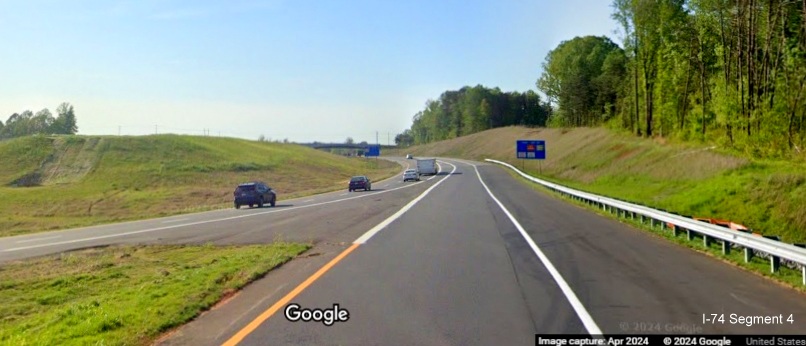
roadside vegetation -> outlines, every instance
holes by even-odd
[[[705,0],[659,1],[612,0],[612,17],[620,29],[616,40],[603,36],[570,37],[546,54],[535,85],[543,94],[508,92],[482,86],[449,90],[426,102],[424,109],[413,115],[412,126],[395,137],[395,143],[405,148],[389,155],[441,156],[481,160],[491,158],[508,162],[535,176],[581,190],[635,202],[684,215],[733,221],[788,243],[806,243],[806,1],[726,2]],[[515,141],[519,139],[546,139],[547,160],[540,162],[515,159]],[[722,257],[746,268],[759,265],[736,262],[736,254]]]
[[[721,241],[712,239],[706,247],[702,235],[692,233],[692,237],[689,241],[686,231],[680,231],[676,236],[670,228],[665,228],[660,222],[653,226],[650,222],[641,222],[639,218],[633,219],[627,216],[609,212],[563,195],[554,192],[540,185],[527,180],[508,168],[504,168],[514,178],[522,181],[535,190],[554,195],[567,202],[589,210],[603,216],[612,218],[624,223],[647,231],[654,235],[680,245],[752,272],[756,274],[773,280],[787,287],[806,293],[806,288],[803,284],[801,271],[781,265],[776,273],[771,272],[769,259],[758,256],[753,256],[746,263],[743,250],[733,249],[728,254],[724,254]]]
[[[394,138],[399,147],[412,147],[399,153],[479,159],[492,158],[507,161],[550,180],[583,190],[628,200],[687,215],[730,220],[745,225],[764,235],[776,235],[788,242],[806,243],[806,44],[806,3],[774,1],[759,3],[740,1],[727,3],[699,0],[669,2],[612,0],[612,18],[620,29],[618,43],[606,36],[569,37],[546,55],[535,85],[543,94],[503,92],[497,88],[478,86],[445,91],[439,97],[427,101],[423,110],[413,115],[412,126]],[[514,146],[517,139],[546,139],[548,158],[544,163],[515,161]]]
[[[744,158],[731,150],[715,146],[639,138],[603,128],[539,129],[522,127],[504,127],[458,138],[402,149],[389,155],[439,156],[481,160],[489,158],[508,162],[532,175],[581,190],[626,200],[690,216],[724,219],[743,224],[758,233],[780,236],[783,241],[794,243],[806,243],[806,162],[797,159],[781,160]],[[515,142],[519,139],[546,139],[547,159],[542,162],[535,160],[519,160],[515,158]]]
[[[116,246],[87,249],[16,262],[4,263],[0,270],[0,296],[4,297],[0,309],[0,345],[66,345],[70,344],[125,345],[147,345],[152,343],[162,334],[191,320],[221,300],[307,249],[309,245],[277,242],[273,244],[242,246]]]
[[[377,181],[391,176],[400,171],[399,165],[383,160],[338,156],[295,144],[271,143],[228,138],[170,135],[136,136],[55,136],[35,135],[0,141],[0,214],[0,236],[5,236],[128,220],[231,207],[234,188],[239,183],[252,180],[262,180],[277,191],[279,204],[290,198],[321,193],[344,188],[351,175],[366,175]]]
[[[806,142],[806,4],[801,1],[734,1],[686,0],[669,2],[622,0],[613,0],[611,17],[620,29],[616,40],[603,36],[569,37],[546,55],[535,85],[543,94],[545,101],[532,92],[502,92],[498,89],[479,86],[446,91],[437,98],[426,102],[424,109],[413,116],[412,127],[395,137],[399,145],[422,144],[460,137],[494,128],[513,125],[560,127],[592,127],[603,126],[620,129],[638,137],[672,139],[725,147],[753,158],[803,158]]]

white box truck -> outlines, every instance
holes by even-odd
[[[426,158],[424,159],[417,159],[417,164],[416,168],[419,175],[433,175],[437,174],[438,170],[435,158]]]

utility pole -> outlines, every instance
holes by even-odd
[[[118,136],[122,135],[121,134],[121,126],[118,126]]]
[[[379,144],[378,133],[378,131],[376,131],[376,144]]]

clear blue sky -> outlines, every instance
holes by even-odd
[[[80,134],[117,134],[119,126],[123,134],[135,135],[166,132],[200,134],[206,128],[213,134],[255,139],[262,134],[272,139],[342,141],[349,136],[359,141],[375,142],[376,130],[381,143],[410,126],[412,116],[444,91],[479,84],[508,91],[534,90],[546,54],[563,40],[585,35],[606,35],[615,40],[617,24],[610,18],[610,0],[536,1],[480,0],[450,1],[294,1],[272,0],[194,1],[143,0],[127,1],[78,0],[74,1],[0,0],[0,118],[3,122],[14,112],[47,108],[53,111],[64,100],[75,106]]]

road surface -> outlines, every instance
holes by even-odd
[[[529,188],[499,166],[443,158],[440,175],[417,183],[403,183],[397,179],[373,183],[374,192],[338,192],[292,201],[279,201],[277,208],[227,210],[68,231],[0,239],[0,261],[89,246],[113,243],[257,243],[278,240],[313,242],[315,247],[244,289],[232,299],[160,340],[159,345],[286,345],[315,344],[338,345],[534,345],[535,333],[614,334],[653,333],[682,334],[796,334],[806,330],[806,300],[803,295],[721,262]],[[303,309],[331,309],[335,304],[349,312],[349,320],[326,325],[321,322],[290,322],[283,312],[292,303]],[[752,325],[728,323],[731,313],[737,316],[784,317],[781,324]],[[725,323],[703,322],[703,315],[725,314]],[[785,322],[791,313],[794,323]]]

